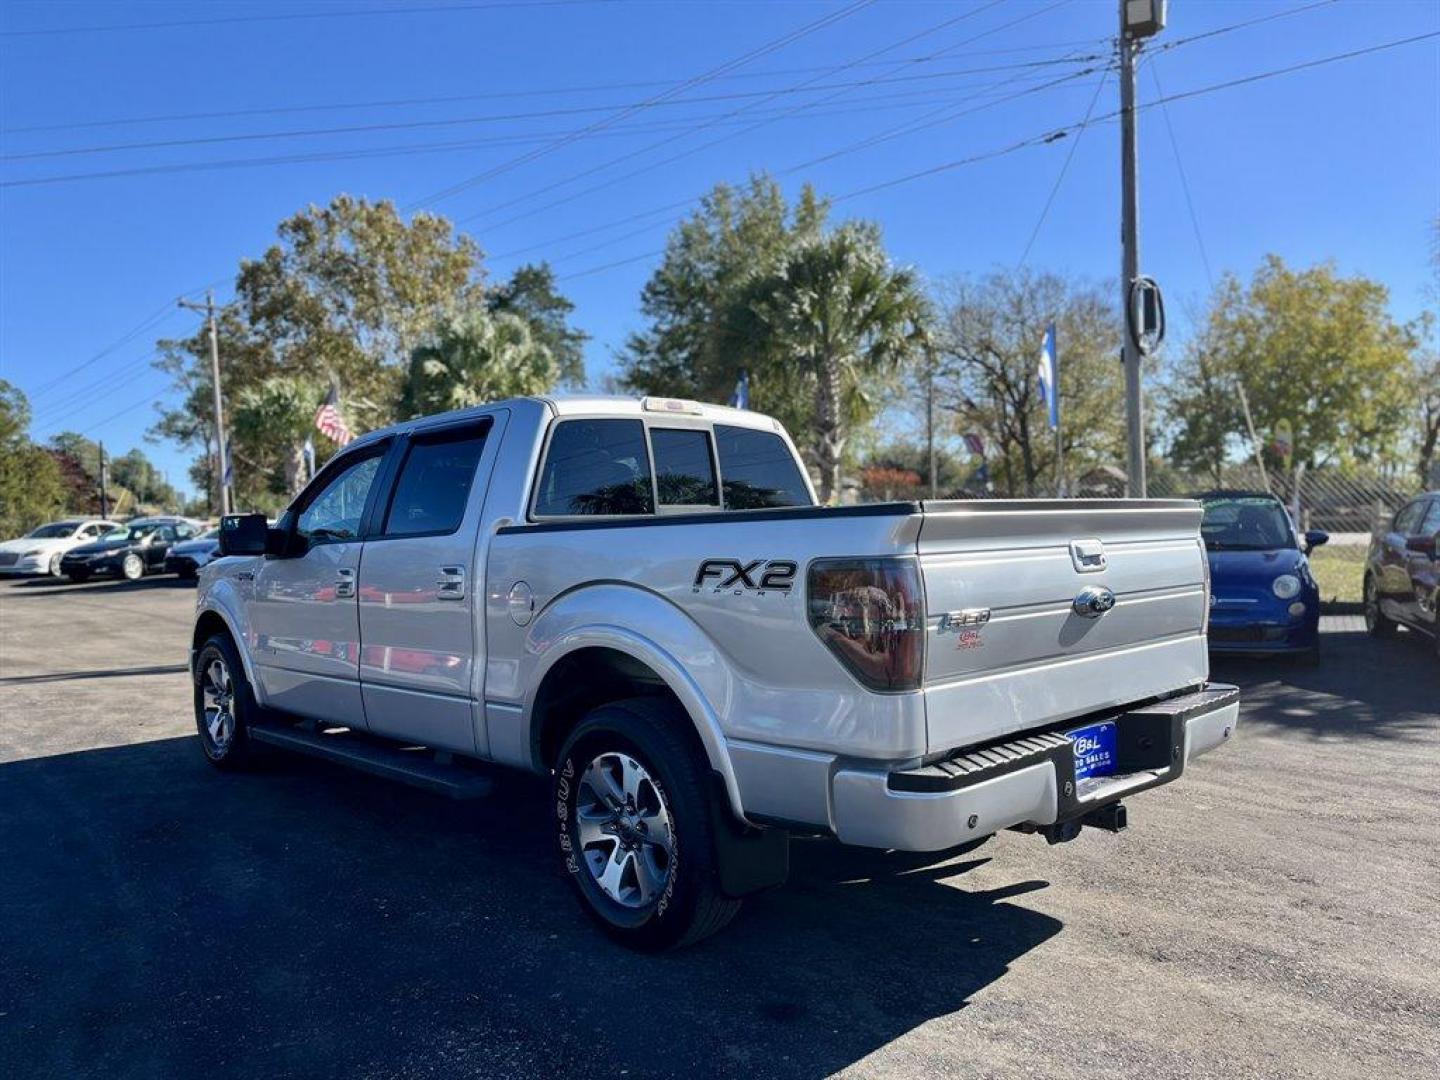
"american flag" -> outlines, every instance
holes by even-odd
[[[315,426],[325,436],[342,447],[348,444],[354,437],[344,420],[339,410],[339,390],[337,384],[332,383],[328,395],[317,411],[315,417]]]

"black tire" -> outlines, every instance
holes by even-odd
[[[193,681],[194,703],[197,729],[202,751],[210,763],[220,769],[231,770],[247,767],[258,757],[258,749],[249,736],[249,724],[258,716],[258,708],[236,649],[228,634],[218,633],[207,640],[197,657]],[[207,688],[215,683],[212,675],[216,661],[221,663],[229,677],[230,692],[228,696],[229,715],[232,723],[228,738],[217,738],[211,731],[211,717],[208,712]]]
[[[70,571],[66,575],[72,583],[80,584],[88,581],[91,575],[89,570],[78,569]]]
[[[1364,580],[1363,591],[1364,614],[1367,630],[1371,636],[1384,639],[1393,637],[1398,625],[1381,611],[1374,577],[1367,574]]]
[[[689,719],[675,703],[663,698],[636,698],[601,706],[588,714],[565,741],[554,767],[553,790],[561,863],[583,908],[605,933],[626,946],[649,953],[690,944],[721,930],[737,914],[742,902],[722,894],[714,834],[715,816],[709,763],[693,741]],[[649,851],[654,864],[664,858],[663,883],[646,902],[623,903],[605,892],[593,863],[608,864],[624,846],[617,831],[612,847],[606,848],[607,838],[584,849],[580,837],[581,811],[588,807],[591,822],[597,807],[587,771],[607,759],[629,760],[641,767],[651,821],[663,813],[670,840],[668,846],[651,842],[643,828],[625,833],[636,842],[629,873],[637,878],[639,859]],[[647,810],[627,798],[632,823]]]

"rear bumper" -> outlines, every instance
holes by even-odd
[[[1178,779],[1190,761],[1229,740],[1238,722],[1239,691],[1231,686],[1210,683],[1203,690],[1116,715],[1118,772],[1112,776],[1075,782],[1072,743],[1061,734],[1052,733],[1023,737],[902,772],[842,767],[832,777],[831,807],[836,835],[845,844],[913,851],[943,850],[1016,825],[1044,826],[1073,820],[1125,796]]]

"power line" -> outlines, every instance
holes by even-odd
[[[1002,97],[928,122],[902,126],[861,140],[816,158],[780,170],[776,175],[788,176],[821,162],[869,147],[899,136],[952,121],[1028,94],[1028,90]],[[495,255],[495,261],[510,258],[559,243],[593,234],[675,210],[695,206],[695,197],[688,197],[681,200],[596,226]],[[566,259],[594,251],[647,231],[650,225],[600,245],[568,254]],[[1089,68],[1033,89],[1044,90],[1092,73],[1095,69]],[[1014,80],[1007,80],[989,87],[993,90]],[[926,114],[932,116],[948,107]],[[970,95],[972,100],[983,95]]]
[[[484,10],[570,6],[587,3],[615,2],[613,0],[488,0],[490,2],[377,9],[355,9],[261,15],[230,16],[206,19],[161,21],[144,23],[110,24],[0,31],[0,37],[10,38],[52,36],[74,34],[198,27],[250,23],[379,16],[445,13],[464,13]]]
[[[1065,178],[1085,130],[1089,124],[1099,98],[1110,72],[1108,68],[1102,72],[1088,107],[1074,139],[1071,140],[1060,169],[1045,201],[1040,214],[1029,236],[1017,265],[1017,270],[1025,264]]]
[[[54,377],[36,389],[30,396],[32,401],[79,372],[91,366],[163,321],[174,312],[173,304],[168,303],[164,306],[148,316],[139,324],[86,360]]]
[[[410,204],[406,209],[410,210],[451,197],[473,186],[563,148],[595,131],[604,129],[658,103],[672,98],[782,48],[848,17],[871,5],[875,0],[856,0],[845,7],[821,17],[724,63],[676,84],[660,94],[600,119],[583,129],[473,175]]]
[[[354,134],[382,131],[414,130],[531,119],[544,119],[634,108],[635,102],[449,118],[208,136],[76,147],[0,155],[0,161],[11,162],[93,154],[172,148],[229,143]],[[817,85],[806,84],[774,90],[744,91],[658,102],[655,107],[700,104],[758,98],[763,103],[780,96],[801,93],[817,93],[826,90],[896,83],[911,83],[998,71],[1027,70],[1075,61],[1063,59],[1051,61],[1035,61],[975,68],[965,68]],[[827,69],[832,74],[844,68]]]
[[[1261,81],[1361,56],[1373,54],[1440,37],[1440,30],[1426,33],[1315,59],[1176,93],[1136,106],[1141,110]],[[1057,142],[1081,129],[1082,121],[1034,135],[1002,147],[946,162],[871,185],[834,197],[832,201],[838,203],[980,162],[997,158],[1034,146]],[[573,273],[558,275],[558,280],[569,280],[663,254],[664,248]],[[1121,114],[1116,110],[1088,123],[1115,120]]]
[[[1159,78],[1155,59],[1152,55],[1146,65],[1150,73],[1156,89],[1176,166],[1187,211],[1209,286],[1214,290],[1214,276],[1199,223],[1185,169],[1168,109],[1168,105]]]
[[[157,402],[172,389],[168,387],[143,399],[133,403],[95,422],[89,422],[83,425],[87,431],[93,432],[114,420],[146,405]],[[59,431],[62,425],[71,418],[67,417],[58,422],[50,422],[43,426],[53,434]]]
[[[774,121],[764,120],[738,131],[728,134],[591,186],[580,191],[494,223],[492,227],[499,228],[677,161],[758,129]],[[627,153],[596,166],[588,168],[540,188],[460,219],[463,224],[553,190],[686,137],[687,133],[682,133]],[[990,0],[990,2],[866,54],[858,59],[831,69],[825,74],[837,74],[859,63],[865,62],[995,7],[1002,0]],[[826,89],[845,85],[812,86],[822,75],[782,91],[775,91],[758,104],[763,104],[782,93]],[[731,111],[720,119],[729,119],[749,110],[754,105]],[[962,41],[956,47],[981,39],[995,29]],[[878,76],[855,85],[863,86],[887,80]],[[821,100],[828,101],[845,95],[844,89]],[[712,126],[716,120],[694,129],[699,131]],[[1058,0],[1051,7],[1059,6],[1069,0]]]
[[[408,107],[481,101],[592,93],[597,91],[642,89],[670,85],[668,80],[644,80],[474,94],[376,100],[168,114],[4,128],[0,132],[6,135],[150,124],[296,114],[301,113]],[[1058,49],[1095,48],[1109,40],[1103,38],[956,53],[922,55],[891,61],[855,65],[861,67],[889,66],[896,63],[919,66],[940,60],[1054,51]],[[784,77],[828,70],[824,65],[753,72],[737,72],[717,77],[716,82]],[[1040,64],[1060,61],[1036,61]]]
[[[55,174],[0,182],[0,188],[44,186],[67,182],[275,165],[300,164],[456,151],[493,146],[530,145],[554,140],[555,133],[551,131],[501,135],[470,139],[420,143],[401,143],[327,151],[308,151],[292,154],[226,158]],[[774,110],[768,114],[776,121],[801,116],[833,116],[898,107],[887,103],[908,102],[917,105],[932,104],[938,96],[972,88],[967,84],[955,87],[925,90],[887,96],[874,94],[859,100],[865,104],[839,109],[824,108],[828,101],[812,102],[784,110]],[[616,138],[651,132],[674,131],[691,131],[695,122],[710,119],[710,113],[696,117],[678,117],[652,123],[629,124],[615,129],[592,134],[591,138]],[[730,125],[749,123],[732,119],[716,122]]]
[[[1199,41],[1219,36],[1238,30],[1304,13],[1334,4],[1338,0],[1316,0],[1314,2],[1279,12],[1271,13],[1251,19],[1223,26],[1189,36],[1177,38],[1152,46],[1149,50],[1151,55],[1171,50]]]

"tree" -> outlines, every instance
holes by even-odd
[[[819,235],[829,208],[807,184],[793,208],[789,206],[778,184],[769,176],[755,175],[742,188],[720,183],[701,199],[699,209],[670,233],[663,261],[642,290],[641,310],[649,325],[628,339],[620,356],[619,388],[630,392],[715,401],[727,400],[743,367],[749,370],[752,407],[775,416],[796,432],[807,417],[812,396],[789,367],[771,368],[771,356],[746,356],[736,336],[733,315],[736,299],[753,274],[768,272],[801,240]]]
[[[582,387],[586,382],[583,348],[590,336],[570,325],[569,318],[574,309],[574,303],[556,291],[554,273],[548,263],[518,267],[508,282],[487,293],[486,306],[491,313],[510,313],[520,317],[526,322],[535,341],[548,349],[558,366],[559,381],[570,387]]]
[[[392,204],[340,195],[324,207],[311,206],[278,225],[278,241],[258,259],[242,261],[236,284],[236,300],[219,313],[218,334],[238,501],[267,506],[295,485],[302,421],[310,422],[332,377],[340,382],[342,411],[350,427],[359,432],[392,422],[401,412],[412,352],[432,339],[438,327],[465,312],[490,308],[521,319],[557,354],[564,377],[583,381],[583,334],[568,323],[572,304],[557,292],[549,266],[524,266],[502,287],[487,293],[478,246],[443,217],[421,212],[406,221]],[[171,373],[185,398],[150,430],[153,437],[178,440],[204,455],[190,473],[213,498],[214,448],[208,339],[201,327],[188,338],[160,342],[160,367]],[[245,409],[246,423],[234,423],[234,410]],[[323,437],[309,430],[325,454]],[[269,441],[279,430],[282,442]]]
[[[430,342],[417,348],[412,355],[401,396],[401,413],[405,418],[462,408],[494,400],[550,391],[560,376],[560,368],[549,348],[533,336],[530,323],[515,313],[503,312],[492,314],[481,308],[443,323]]]
[[[0,538],[20,535],[64,511],[67,494],[58,465],[50,454],[30,441],[28,434],[30,408],[25,394],[6,380],[0,380]]]
[[[1246,431],[1237,388],[1243,388],[1258,435],[1264,443],[1283,421],[1292,427],[1294,462],[1311,468],[1323,464],[1396,460],[1414,417],[1413,353],[1417,344],[1414,329],[1397,325],[1388,315],[1386,287],[1362,276],[1341,277],[1331,263],[1293,271],[1278,256],[1268,255],[1247,286],[1228,276],[1217,286],[1194,348],[1187,350],[1172,377],[1168,395],[1174,427],[1173,454],[1187,462],[1204,463],[1208,469],[1225,458],[1229,442]]]
[[[21,390],[6,380],[0,378],[0,447],[10,447],[16,445],[27,437],[31,416],[31,412],[27,397]]]
[[[985,439],[990,476],[997,490],[1006,495],[1034,495],[1056,473],[1055,441],[1037,385],[1037,365],[1047,324],[1055,323],[1060,372],[1061,432],[1067,474],[1073,477],[1091,465],[1124,460],[1123,374],[1116,360],[1119,348],[1118,321],[1106,294],[1095,286],[1046,273],[1001,270],[978,280],[958,279],[942,290],[938,302],[943,312],[934,338],[939,358],[935,397],[959,434],[976,433]]]
[[[116,457],[110,462],[109,474],[116,486],[130,491],[137,503],[169,510],[177,508],[180,500],[177,492],[165,479],[163,475],[139,448],[134,448],[124,454]]]
[[[236,395],[229,421],[235,446],[244,448],[246,456],[244,473],[253,479],[239,491],[243,504],[267,512],[275,512],[300,492],[308,478],[305,473],[305,442],[320,437],[314,426],[314,416],[323,394],[319,384],[302,376],[273,375],[257,386],[247,386]]]
[[[798,433],[819,472],[818,495],[825,503],[838,493],[842,460],[853,427],[875,415],[879,401],[872,384],[892,375],[914,356],[926,338],[927,304],[912,270],[893,267],[883,248],[878,227],[852,222],[826,235],[811,235],[795,245],[770,268],[754,272],[739,291],[729,321],[746,357],[767,372],[789,367],[809,384],[814,395],[810,423]]]

